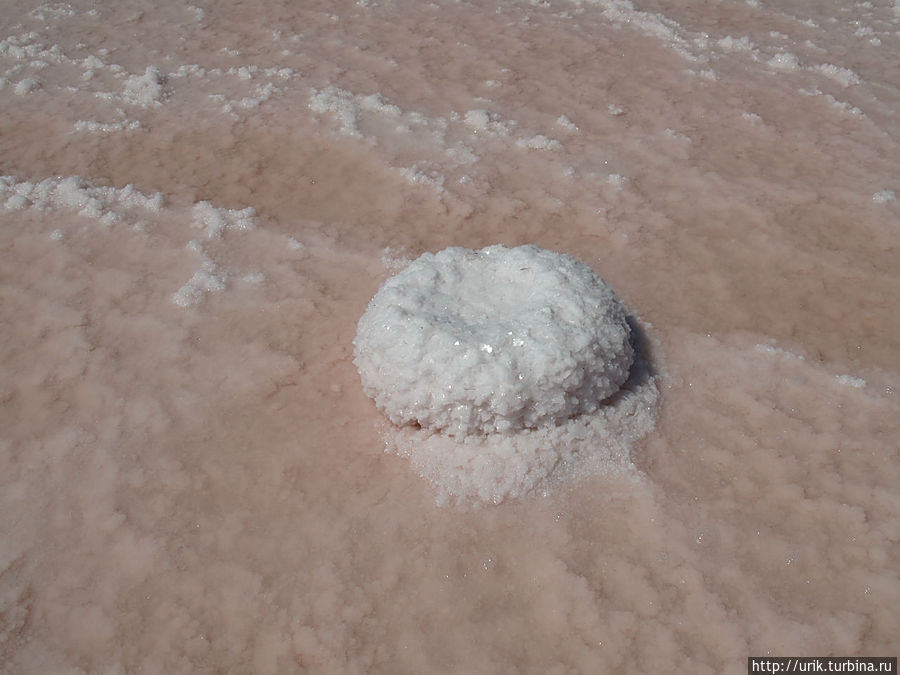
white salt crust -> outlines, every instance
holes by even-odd
[[[620,390],[628,378],[635,357],[625,308],[609,287],[587,266],[571,257],[531,245],[512,248],[497,245],[477,251],[456,247],[418,258],[380,287],[358,324],[354,358],[364,389],[394,426],[383,429],[390,449],[410,458],[415,469],[437,486],[440,500],[451,496],[496,502],[548,486],[556,474],[567,474],[616,459],[627,466],[630,444],[652,427],[656,387],[645,371],[639,385]],[[602,404],[616,394],[615,406]]]
[[[79,176],[48,178],[36,183],[11,176],[0,176],[0,211],[20,211],[24,210],[69,212],[95,220],[106,227],[129,222],[134,230],[140,230],[144,227],[142,216],[159,215],[163,212],[163,197],[161,193],[145,195],[130,185],[120,189],[93,184]],[[205,250],[201,241],[191,240],[186,247],[197,255],[200,265],[189,280],[171,295],[172,302],[181,308],[201,303],[208,293],[225,290],[227,282],[227,274]],[[256,212],[252,207],[236,210],[215,207],[210,202],[202,201],[192,205],[190,227],[204,230],[207,240],[221,239],[225,231],[250,231],[256,228]],[[254,272],[243,276],[244,281],[253,284],[263,283],[265,276]],[[55,241],[62,241],[67,234],[61,229],[56,229],[48,235]],[[292,239],[290,247],[301,248],[302,244]],[[167,217],[179,217],[170,213]]]

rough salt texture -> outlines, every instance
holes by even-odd
[[[477,504],[484,502],[498,504],[508,499],[538,494],[546,497],[559,486],[593,474],[636,480],[640,475],[631,458],[635,443],[652,431],[657,421],[659,390],[649,364],[639,354],[632,368],[631,377],[613,397],[593,413],[575,416],[559,423],[524,429],[512,434],[474,434],[460,438],[411,426],[398,427],[385,424],[381,431],[387,449],[409,459],[413,469],[430,483],[436,492],[436,503]]]
[[[513,431],[557,423],[577,415],[596,411],[601,401],[616,392],[628,376],[633,357],[625,309],[611,290],[588,266],[570,257],[531,245],[512,248],[493,246],[478,251],[457,247],[423,255],[383,285],[360,320],[355,345],[355,359],[365,390],[393,423],[412,424],[456,436]]]
[[[3,3],[0,43],[0,341],[0,673],[37,673],[354,673],[746,673],[747,655],[900,653],[900,314],[897,309],[900,196],[900,9],[893,0],[679,0],[469,0],[421,3],[353,0],[175,2],[14,0]],[[351,352],[358,321],[380,284],[423,251],[532,242],[591,264],[640,315],[651,344],[638,343],[629,381],[602,409],[605,431],[589,456],[602,470],[490,508],[436,507],[435,494],[478,488],[477,500],[528,486],[540,461],[576,464],[580,437],[516,466],[524,447],[548,429],[457,438],[386,422],[403,457],[387,453],[373,423],[385,419],[362,390]],[[658,420],[622,461],[622,441],[640,413],[640,353],[660,369]],[[148,83],[146,106],[125,97],[131,76]],[[562,440],[601,411],[554,427]],[[561,142],[557,149],[518,147],[538,135]],[[796,69],[768,64],[777,54],[795,54]]]

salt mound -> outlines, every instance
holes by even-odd
[[[634,419],[636,410],[649,410],[657,392],[651,378],[642,378],[653,390],[624,388],[635,358],[625,307],[591,268],[569,256],[530,245],[512,248],[497,245],[477,251],[456,247],[420,257],[382,285],[358,323],[354,359],[365,391],[395,426],[386,429],[389,445],[412,460],[413,466],[445,495],[474,496],[496,502],[546,484],[552,474],[582,468],[601,455],[628,457],[629,442],[646,432],[646,416]],[[615,395],[615,405],[606,400]]]
[[[392,422],[399,425],[411,423],[457,436],[532,428],[596,410],[600,402],[617,391],[627,377],[633,358],[624,308],[609,287],[586,265],[569,256],[530,246],[511,248],[494,246],[478,251],[455,247],[434,254],[426,253],[381,286],[358,325],[355,359],[365,390]]]

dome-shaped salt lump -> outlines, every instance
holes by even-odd
[[[355,360],[366,393],[374,399],[378,408],[396,425],[415,425],[459,438],[477,434],[508,433],[540,427],[594,411],[627,380],[633,357],[625,309],[607,284],[588,267],[574,258],[530,245],[513,248],[497,245],[477,251],[453,246],[436,254],[426,253],[382,285],[359,322],[355,345]]]

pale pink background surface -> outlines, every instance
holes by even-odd
[[[9,0],[0,14],[0,245],[0,668],[9,673],[420,673],[745,672],[747,655],[896,655],[900,646],[900,376],[898,243],[900,239],[900,7],[891,2],[568,0],[474,2],[199,2],[38,3]],[[478,509],[436,506],[432,489],[400,457],[383,453],[374,405],[363,395],[350,357],[357,318],[397,260],[452,245],[537,243],[592,264],[646,325],[662,393],[659,424],[633,452],[633,476],[594,475],[551,494]],[[223,230],[202,222],[193,205],[205,200],[221,212]],[[83,179],[68,200],[53,190],[72,175]],[[254,229],[243,229],[232,212],[255,207]]]

